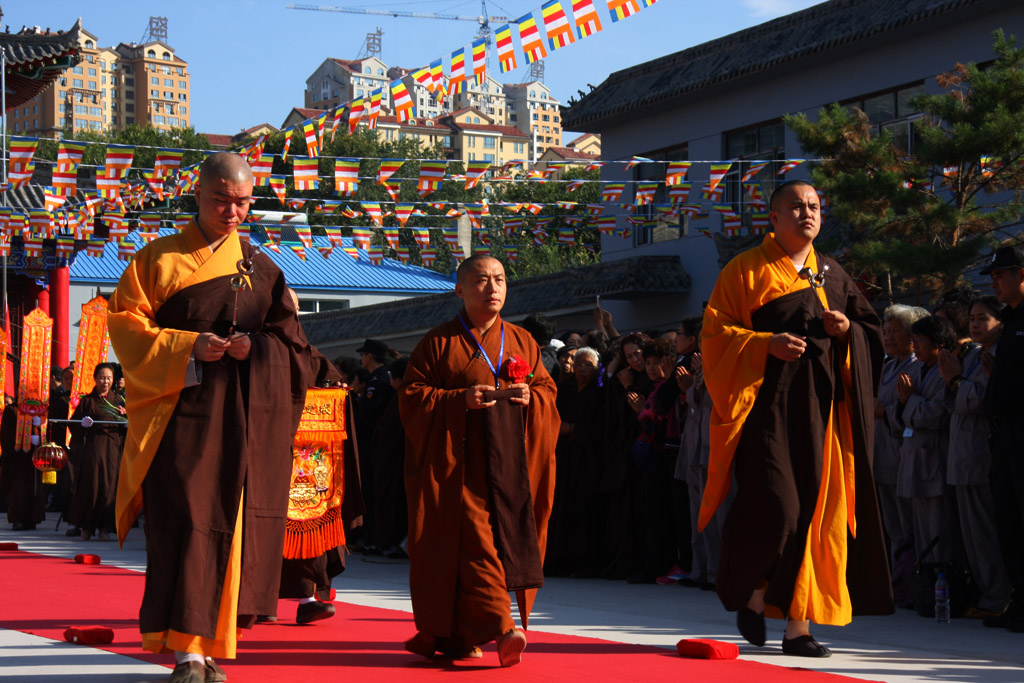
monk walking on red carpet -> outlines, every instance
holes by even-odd
[[[407,435],[405,478],[409,515],[410,588],[417,634],[405,644],[409,651],[431,658],[436,653],[457,658],[481,657],[479,646],[496,639],[501,666],[517,664],[526,645],[526,635],[513,624],[509,591],[516,591],[524,626],[537,588],[543,584],[542,568],[548,521],[554,492],[554,451],[560,422],[555,406],[556,386],[541,363],[541,351],[528,332],[500,319],[507,289],[503,264],[488,256],[472,256],[459,266],[456,292],[465,305],[455,318],[429,331],[413,352],[399,396],[400,408]]]

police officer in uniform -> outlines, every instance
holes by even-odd
[[[374,339],[366,339],[363,345],[356,350],[360,355],[361,364],[370,374],[364,394],[353,401],[362,490],[366,513],[364,517],[363,534],[364,554],[380,554],[380,550],[372,546],[375,535],[373,512],[375,503],[372,439],[376,425],[395,390],[391,386],[389,373],[384,364],[389,348],[384,342]]]
[[[992,431],[990,444],[992,453],[991,484],[995,505],[997,531],[1000,545],[1013,590],[1012,602],[1002,615],[985,619],[985,626],[1004,627],[1013,632],[1024,633],[1024,512],[1024,248],[1007,246],[996,249],[991,264],[980,272],[991,275],[993,289],[999,301],[1008,306],[1004,316],[1004,326],[995,357],[982,357],[986,368],[992,368],[985,400]]]

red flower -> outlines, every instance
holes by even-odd
[[[533,376],[531,372],[531,366],[522,358],[518,355],[513,355],[506,360],[505,367],[505,373],[510,381],[514,384],[522,383]]]

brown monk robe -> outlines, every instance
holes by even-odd
[[[702,339],[706,386],[714,403],[710,426],[709,470],[698,526],[703,531],[734,484],[737,490],[723,530],[717,590],[725,609],[736,612],[740,634],[758,647],[766,642],[764,617],[787,618],[784,653],[813,657],[830,656],[830,651],[811,637],[808,622],[845,626],[855,614],[887,614],[894,610],[871,465],[874,402],[882,358],[879,319],[849,276],[834,261],[815,252],[812,244],[820,226],[820,199],[812,186],[800,180],[781,185],[772,196],[770,217],[774,230],[761,245],[740,254],[722,270],[705,312]]]
[[[537,587],[542,585],[543,554],[554,489],[554,450],[560,422],[555,406],[555,386],[542,363],[540,349],[526,330],[502,321],[499,314],[505,299],[505,272],[500,262],[488,256],[474,256],[460,264],[456,292],[465,302],[458,317],[427,332],[411,356],[400,393],[400,408],[407,435],[405,482],[409,506],[410,591],[418,634],[405,645],[410,651],[430,657],[437,651],[454,656],[480,657],[479,645],[497,639],[501,666],[517,664],[527,641],[522,631],[514,628],[508,591],[516,590],[521,614],[527,616]],[[497,386],[506,393],[496,396],[490,394]]]
[[[251,172],[240,156],[220,152],[205,159],[195,193],[200,213],[182,232],[161,238],[142,248],[125,271],[111,300],[108,322],[111,341],[126,373],[129,428],[120,474],[116,510],[121,543],[144,504],[148,570],[139,621],[145,650],[175,653],[178,662],[171,681],[223,680],[207,656],[235,657],[236,625],[249,626],[258,614],[276,613],[292,445],[310,379],[309,348],[280,270],[264,254],[254,254],[248,240],[240,241],[236,229],[249,210],[252,188]],[[247,288],[235,295],[231,281],[249,266]]]

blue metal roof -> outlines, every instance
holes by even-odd
[[[318,290],[408,293],[426,294],[447,292],[454,289],[453,279],[435,271],[386,259],[379,266],[371,265],[365,250],[359,250],[359,260],[353,258],[340,249],[336,249],[328,259],[315,249],[305,249],[305,262],[289,249],[284,248],[280,254],[268,249],[263,250],[283,272],[288,285],[297,290]],[[70,282],[116,285],[128,263],[117,258],[117,243],[109,242],[105,245],[103,258],[87,256],[83,251],[76,255],[70,271]],[[313,236],[313,242],[316,247],[329,247],[329,240],[323,236]],[[127,236],[140,250],[144,243],[135,230]],[[161,236],[173,234],[173,229],[163,227],[160,231]],[[353,244],[350,238],[343,238],[344,246],[351,248]]]

